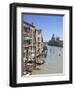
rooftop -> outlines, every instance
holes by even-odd
[[[25,21],[24,20],[24,24],[26,24],[32,27],[36,27],[34,25]]]

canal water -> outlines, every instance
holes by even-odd
[[[45,61],[45,63],[44,64],[39,66],[40,69],[38,70],[33,70],[32,75],[33,75],[37,74],[35,75],[40,74],[51,74],[62,73],[63,71],[63,48],[61,47],[49,46],[47,45],[48,50],[47,57],[42,59],[46,60]]]

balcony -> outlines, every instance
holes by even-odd
[[[23,47],[26,48],[32,47],[32,44],[24,44]]]
[[[23,37],[23,40],[32,40],[32,38],[27,36],[28,37]]]
[[[30,32],[23,32],[23,34],[26,38],[26,36],[31,37],[32,37],[32,33]]]

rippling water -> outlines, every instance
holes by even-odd
[[[47,44],[48,51],[47,56],[48,57],[44,58],[45,62],[44,64],[39,66],[40,68],[40,70],[33,70],[32,74],[34,75],[35,74],[49,74],[62,73],[63,71],[63,48],[59,47],[49,46]]]

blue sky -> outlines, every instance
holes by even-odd
[[[51,39],[52,34],[55,34],[55,37],[58,36],[62,39],[63,37],[63,16],[51,15],[39,15],[27,14],[23,14],[23,21],[25,21],[31,23],[33,22],[35,27],[38,29],[41,29],[42,30],[43,40],[45,41],[49,41],[49,39]]]

